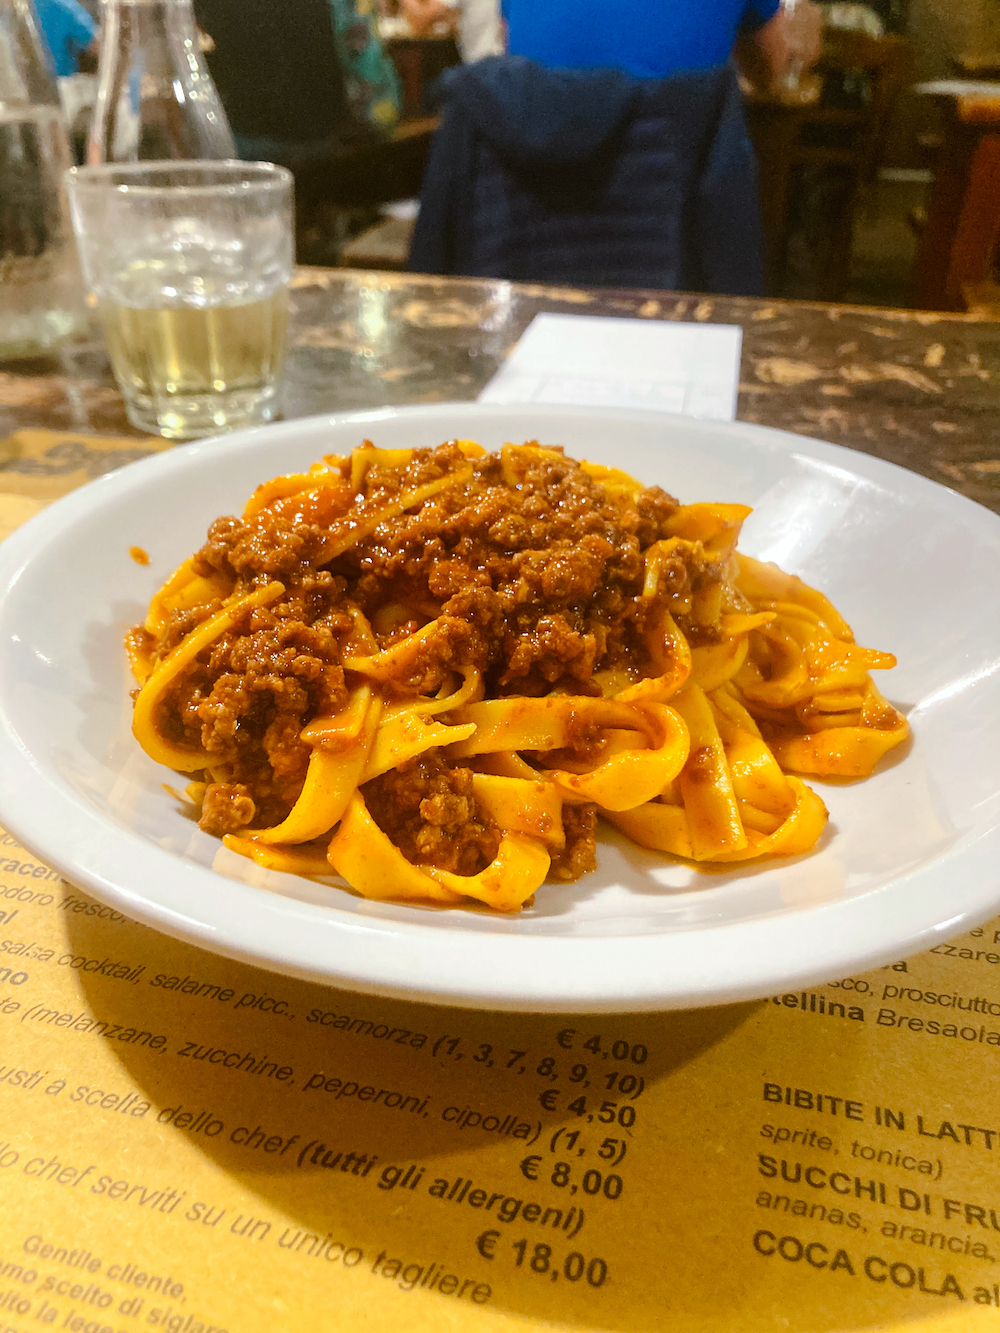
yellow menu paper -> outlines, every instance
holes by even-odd
[[[629,1330],[959,1330],[1000,1327],[1000,1123],[996,1097],[1000,1036],[1000,920],[902,964],[757,1003],[686,1013],[608,1016],[505,1015],[419,1005],[330,990],[234,963],[160,935],[74,889],[3,834],[0,860],[0,1332],[267,1333],[271,1330],[510,1329],[548,1327]]]
[[[0,830],[0,1333],[267,1333],[578,1329],[688,1333],[862,1333],[955,1333],[1000,1328],[1000,919],[896,965],[750,1004],[684,1013],[574,1016],[484,1013],[341,992],[237,964],[158,934],[67,883]],[[62,466],[47,443],[19,454],[22,480],[32,477],[33,457]],[[27,517],[27,484],[0,511],[7,528]]]

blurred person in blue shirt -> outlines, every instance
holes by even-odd
[[[80,56],[94,44],[97,32],[97,25],[91,16],[77,0],[35,0],[35,6],[41,28],[52,57],[53,69],[57,77],[68,77],[78,73]]]
[[[550,68],[619,69],[643,79],[659,79],[683,71],[702,69],[725,64],[737,46],[741,62],[753,82],[769,82],[781,76],[805,28],[807,49],[794,51],[808,65],[819,51],[820,11],[810,0],[803,0],[796,20],[798,27],[793,40],[788,14],[777,0],[713,0],[709,3],[684,0],[619,0],[611,6],[600,0],[502,0],[508,31],[508,50]]]

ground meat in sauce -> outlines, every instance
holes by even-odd
[[[246,786],[241,784],[210,783],[204,794],[200,825],[205,832],[219,836],[240,831],[252,822],[257,809]]]
[[[563,881],[575,880],[596,868],[596,835],[597,807],[591,804],[565,805],[563,812],[563,822],[566,838],[565,848],[553,856],[550,872],[550,878]]]
[[[642,638],[643,549],[662,538],[678,503],[658,487],[642,489],[632,501],[607,491],[562,452],[524,448],[468,460],[455,443],[416,452],[405,469],[371,465],[356,496],[345,487],[325,486],[273,502],[247,518],[219,518],[193,561],[196,574],[221,586],[216,602],[172,614],[158,637],[137,626],[132,639],[149,650],[154,665],[220,606],[229,589],[246,592],[278,578],[286,589],[278,601],[251,611],[196,659],[167,702],[162,730],[179,744],[204,746],[213,759],[200,825],[212,834],[267,827],[284,819],[302,788],[310,752],[299,736],[306,723],[341,709],[349,691],[340,659],[356,607],[372,622],[378,648],[385,648],[435,618],[439,625],[404,678],[391,682],[400,698],[435,691],[463,665],[483,671],[487,697],[546,694],[556,687],[577,694],[601,694],[595,672],[623,666],[649,673]],[[468,875],[480,871],[495,855],[500,836],[474,803],[471,768],[456,766],[433,750],[365,785],[364,794],[374,819],[410,861]],[[693,642],[710,642],[717,629],[685,620],[683,607],[720,572],[693,548],[679,551],[662,567],[661,584],[681,609],[677,622]],[[566,848],[553,861],[552,878],[572,880],[595,866],[594,807],[565,806]],[[371,521],[402,496],[458,470],[468,479],[382,521]]]
[[[474,802],[471,768],[450,766],[438,751],[430,751],[364,785],[362,792],[371,815],[408,860],[417,865],[428,865],[462,875],[473,875],[495,858],[499,845],[499,832],[486,823]]]

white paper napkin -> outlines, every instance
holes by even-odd
[[[735,418],[742,335],[740,326],[670,322],[588,316],[543,314],[536,316],[501,369],[479,395],[479,401],[504,404],[529,402],[643,408],[727,421]]]

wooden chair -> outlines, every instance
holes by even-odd
[[[347,208],[368,206],[418,195],[432,140],[439,122],[437,117],[424,117],[419,119],[402,121],[383,139],[363,142],[328,157],[289,163],[295,177],[297,208],[306,210],[319,202]]]
[[[952,103],[928,205],[915,268],[914,303],[921,308],[953,311],[989,308],[991,318],[999,297],[992,273],[1000,242],[1000,99],[957,98]]]
[[[376,222],[378,204],[418,196],[435,129],[439,122],[435,116],[400,122],[386,138],[359,144],[326,157],[289,164],[295,177],[297,249],[300,264],[337,265],[343,244],[358,226]]]
[[[909,80],[912,60],[909,43],[895,35],[874,38],[860,32],[828,30],[815,70],[822,80],[823,92],[814,103],[776,97],[751,95],[749,102],[750,125],[760,158],[763,214],[768,247],[769,288],[773,294],[780,294],[786,274],[793,188],[807,166],[828,169],[840,179],[834,214],[829,218],[827,251],[819,270],[819,298],[840,301],[849,282],[854,219],[860,188],[875,178],[882,157],[895,102]],[[850,100],[839,96],[849,79],[860,75],[864,95]]]

